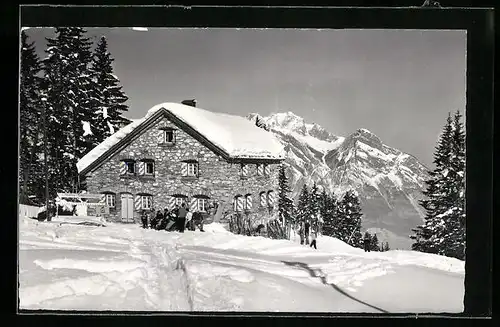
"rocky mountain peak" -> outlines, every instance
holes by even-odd
[[[354,146],[357,141],[363,142],[364,143],[369,146],[379,150],[382,150],[383,146],[383,144],[381,140],[373,133],[366,129],[362,128],[361,128],[359,129],[358,129],[353,133],[347,137],[344,143],[344,146],[348,147],[349,146]]]

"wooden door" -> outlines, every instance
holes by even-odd
[[[121,217],[123,222],[128,222],[133,221],[133,208],[134,210],[133,202],[133,198],[131,194],[130,194],[124,193],[126,194],[121,194]]]

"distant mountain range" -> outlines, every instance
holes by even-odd
[[[246,117],[253,122],[257,117],[280,139],[288,153],[287,160],[291,167],[291,186],[293,186],[293,197],[297,197],[304,183],[311,185],[313,180],[330,192],[340,195],[350,188],[358,191],[364,215],[362,229],[376,234],[380,241],[388,241],[392,249],[409,249],[412,241],[409,237],[412,229],[423,222],[424,210],[417,202],[423,197],[424,182],[428,177],[427,168],[411,155],[386,145],[374,134],[365,129],[359,129],[346,137],[337,136],[317,124],[306,123],[304,119],[290,112],[273,114],[267,118],[253,112]]]

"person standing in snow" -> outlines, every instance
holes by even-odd
[[[305,232],[305,226],[304,222],[301,222],[299,227],[299,231],[298,231],[300,239],[300,244],[302,245],[304,244]]]
[[[141,218],[142,226],[145,229],[149,228],[148,227],[148,218],[145,210],[142,210]]]
[[[371,238],[369,233],[367,232],[365,232],[364,239],[363,238],[364,251],[366,252],[370,252],[370,246]]]
[[[184,232],[186,217],[187,213],[186,204],[184,203],[182,203],[181,208],[179,208],[177,220],[177,224],[179,232],[183,233]]]
[[[313,248],[317,249],[316,241],[317,237],[317,234],[314,230],[311,234],[311,238],[312,240],[310,246],[311,247],[315,247]]]

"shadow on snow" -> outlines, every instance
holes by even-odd
[[[343,295],[353,300],[370,307],[384,313],[390,313],[385,310],[365,302],[352,296],[333,283],[328,283],[322,273],[321,269],[314,269],[310,267],[307,264],[300,262],[281,261],[285,264],[294,267],[298,267],[308,271],[311,277],[320,278],[324,285],[330,285],[334,289]]]

